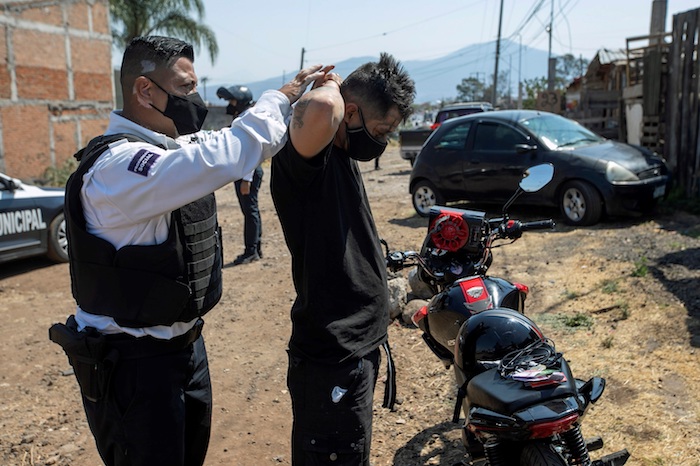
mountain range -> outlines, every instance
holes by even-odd
[[[402,61],[403,66],[416,83],[416,103],[436,103],[442,100],[454,99],[457,95],[456,87],[463,79],[473,77],[478,79],[488,86],[492,84],[495,64],[496,41],[473,44],[441,57],[428,60],[412,60]],[[521,47],[517,42],[502,39],[500,49],[499,74],[507,73],[510,84],[510,95],[517,96],[518,80],[530,79],[547,75],[548,52],[538,49],[525,46]],[[207,83],[207,87],[213,90],[212,95],[221,86],[229,86],[235,84],[246,84],[252,92],[255,99],[268,89],[276,89],[291,78],[280,75],[259,81],[248,83]],[[334,71],[344,77],[364,63],[378,60],[378,57],[365,56],[352,58],[336,63]],[[213,97],[212,104],[217,105],[219,99]]]

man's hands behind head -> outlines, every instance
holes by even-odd
[[[326,78],[327,73],[334,68],[334,65],[328,65],[324,67],[321,65],[313,65],[313,66],[303,69],[288,83],[282,86],[279,91],[285,94],[289,99],[291,104],[293,104],[301,97],[308,86],[311,82],[319,83],[323,82]]]

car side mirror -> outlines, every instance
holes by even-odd
[[[537,149],[537,145],[521,144],[515,144],[515,149],[517,153],[525,153],[529,152],[534,151]]]

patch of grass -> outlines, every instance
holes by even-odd
[[[608,336],[602,341],[601,346],[606,349],[609,349],[613,347],[613,343],[614,337],[612,336]]]
[[[601,289],[603,293],[610,294],[614,293],[618,291],[618,285],[617,280],[612,279],[610,280],[604,280],[601,286]]]
[[[565,300],[573,300],[579,297],[580,293],[566,289],[565,289],[562,295]]]
[[[70,175],[74,172],[78,165],[77,161],[72,157],[64,162],[62,166],[58,167],[48,167],[45,171],[43,177],[43,184],[47,186],[58,187],[64,187]]]
[[[631,313],[629,306],[629,303],[625,302],[620,302],[619,305],[620,311],[620,315],[618,319],[616,320],[627,320],[629,317]]]
[[[664,201],[660,203],[660,207],[665,211],[681,210],[696,215],[700,215],[700,197],[688,198],[680,187],[675,187]]]
[[[647,257],[643,256],[635,262],[635,267],[632,273],[632,277],[644,277],[648,274]]]
[[[666,464],[664,460],[665,459],[660,458],[656,457],[658,458],[648,459],[643,459],[643,462],[644,466],[663,466]]]
[[[561,316],[562,321],[566,327],[575,328],[582,327],[587,328],[591,328],[594,323],[593,317],[583,313],[578,312],[571,316],[567,315]]]

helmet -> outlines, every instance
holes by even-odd
[[[508,308],[496,308],[473,315],[460,327],[458,343],[456,350],[456,365],[471,377],[488,368],[485,362],[496,363],[513,351],[525,348],[534,343],[545,339],[544,335],[534,322],[522,314]]]
[[[225,87],[220,87],[217,91],[217,96],[222,99],[227,100],[235,99],[237,102],[235,106],[235,110],[240,113],[253,105],[253,97],[252,93],[248,87],[239,85],[235,85],[227,88]]]

